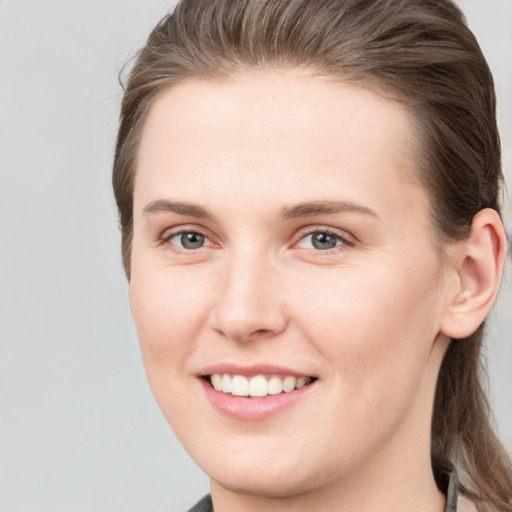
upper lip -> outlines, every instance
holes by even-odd
[[[243,375],[247,377],[258,375],[282,375],[300,377],[315,377],[314,375],[279,365],[267,364],[239,365],[227,363],[220,363],[211,365],[205,367],[199,372],[199,376],[203,377],[215,374]]]

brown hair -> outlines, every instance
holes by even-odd
[[[432,203],[432,221],[437,237],[444,241],[463,240],[467,235],[474,215],[486,206],[499,211],[499,192],[502,179],[499,135],[496,126],[494,85],[491,73],[474,36],[468,28],[459,9],[448,0],[182,0],[171,15],[165,17],[153,31],[131,70],[124,94],[113,172],[113,185],[120,215],[123,261],[128,279],[130,275],[132,232],[132,199],[139,141],[146,116],[157,95],[174,84],[193,78],[224,78],[255,68],[302,67],[322,75],[374,88],[410,106],[417,124],[419,148],[418,173],[430,195]],[[441,367],[436,391],[432,430],[432,455],[454,461],[467,477],[466,492],[484,509],[490,504],[500,511],[512,511],[512,474],[510,460],[490,427],[490,411],[482,383],[484,375],[480,357],[483,327],[467,339],[452,340]]]

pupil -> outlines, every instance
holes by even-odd
[[[204,236],[198,233],[183,233],[181,236],[181,242],[183,247],[187,249],[196,249],[201,247],[204,243]]]
[[[313,246],[317,249],[322,250],[330,249],[336,247],[336,238],[333,236],[326,233],[315,233],[312,238],[312,242]]]

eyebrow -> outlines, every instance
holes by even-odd
[[[347,201],[314,201],[310,202],[305,202],[283,208],[279,216],[285,220],[320,215],[326,215],[347,212],[364,214],[379,218],[376,212],[362,205]],[[144,215],[166,212],[202,219],[206,219],[210,220],[214,218],[213,214],[206,208],[190,203],[173,201],[162,199],[150,202],[143,210]]]
[[[145,215],[164,212],[174,213],[185,216],[188,216],[200,219],[212,219],[213,215],[206,209],[200,206],[184,202],[178,202],[161,199],[162,200],[156,200],[151,202],[144,208],[143,213]]]
[[[282,218],[287,219],[292,219],[320,215],[341,213],[343,212],[358,213],[372,216],[378,219],[380,218],[377,213],[365,206],[355,203],[347,201],[315,201],[309,202],[300,203],[296,205],[284,208],[281,214]]]

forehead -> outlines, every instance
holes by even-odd
[[[162,179],[171,181],[174,188],[184,185],[236,187],[245,184],[259,186],[263,180],[282,178],[281,185],[291,195],[298,189],[310,186],[312,178],[317,181],[321,178],[326,188],[355,185],[360,188],[370,181],[396,180],[418,184],[414,168],[414,139],[411,115],[403,105],[388,99],[369,89],[307,74],[300,71],[248,73],[228,80],[190,80],[167,89],[156,100],[149,113],[142,135],[135,186],[136,195],[155,195]]]

